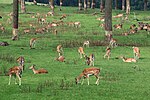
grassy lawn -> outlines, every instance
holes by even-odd
[[[34,29],[28,34],[24,34],[23,29],[30,29],[29,24],[32,23],[34,24],[36,28],[43,27],[47,25],[41,25],[37,23],[37,18],[33,19],[30,17],[37,14],[35,13],[41,13],[41,17],[49,11],[49,7],[45,6],[26,5],[27,11],[29,13],[19,15],[19,41],[12,41],[11,38],[12,35],[11,30],[12,32],[11,24],[7,23],[8,15],[12,10],[12,5],[8,4],[0,4],[0,15],[4,17],[0,21],[6,30],[3,34],[0,30],[0,41],[6,41],[11,45],[4,47],[0,46],[0,83],[1,81],[0,90],[0,100],[8,100],[12,99],[17,100],[25,99],[23,100],[87,100],[85,99],[94,100],[100,99],[105,100],[148,100],[150,97],[150,91],[149,87],[150,69],[149,65],[150,57],[149,58],[150,52],[150,35],[144,30],[140,31],[136,34],[125,36],[119,35],[124,32],[128,31],[131,24],[136,24],[137,26],[137,21],[134,20],[133,11],[131,13],[128,20],[124,22],[123,29],[113,31],[114,38],[118,40],[119,47],[112,49],[110,61],[102,58],[105,53],[106,46],[105,46],[100,42],[104,40],[104,29],[98,26],[102,23],[95,19],[104,15],[100,13],[96,16],[92,15],[95,11],[99,13],[99,9],[89,9],[86,12],[82,11],[78,11],[78,8],[74,7],[63,7],[63,11],[61,13],[56,5],[55,16],[47,16],[47,22],[58,21],[62,14],[67,14],[67,18],[63,20],[65,22],[63,23],[79,21],[81,22],[81,27],[77,28],[65,25],[61,25],[43,34],[36,34]],[[80,59],[77,50],[82,44],[86,40],[90,40],[90,47],[84,49],[86,54],[89,55],[92,53],[95,55],[95,67],[101,68],[100,80],[100,84],[97,86],[94,84],[96,80],[94,76],[90,78],[90,85],[88,86],[86,80],[83,86],[82,84],[75,85],[75,78],[81,73],[84,68],[88,68],[90,66],[85,65],[85,59]],[[11,85],[8,85],[9,77],[4,75],[4,71],[9,69],[11,67],[18,65],[15,59],[20,56],[24,56],[25,60],[25,69],[22,76],[22,85],[20,86],[14,84],[14,78],[12,78]],[[133,53],[132,46],[138,46],[141,51],[141,57],[137,63],[125,63],[120,59],[116,59],[120,56],[123,55],[127,57],[133,57]],[[56,46],[62,43],[65,59],[67,61],[62,63],[55,60],[58,55],[56,51]],[[149,21],[148,18],[150,11],[145,12],[141,11],[135,11],[137,17],[142,21],[150,23],[150,19]],[[29,67],[35,63],[37,69],[44,68],[48,70],[48,74],[33,74],[32,70],[29,70]],[[29,49],[29,40],[34,37],[38,38],[36,45],[36,49]],[[121,19],[113,19],[113,25],[119,23]],[[113,9],[113,15],[120,13],[126,13],[119,10],[115,11]],[[54,35],[52,31],[57,28],[58,35]],[[0,2],[4,2],[8,0],[4,0]]]

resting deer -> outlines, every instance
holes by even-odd
[[[22,70],[20,66],[15,66],[11,68],[10,68],[8,73],[9,77],[9,81],[8,85],[10,85],[11,81],[11,77],[14,76],[15,78],[15,84],[17,84],[16,79],[17,76],[19,80],[19,85],[21,85],[21,80]]]
[[[33,65],[28,69],[32,69],[33,73],[36,74],[44,74],[49,72],[47,70],[42,68],[37,70],[35,69],[35,65]]]
[[[113,48],[117,47],[117,40],[113,38],[112,37],[109,43],[109,46]]]
[[[132,58],[128,58],[122,57],[120,58],[124,61],[122,62],[137,62],[136,59]]]
[[[24,64],[25,60],[24,57],[21,56],[16,59],[16,60],[19,64],[21,67],[23,73],[24,68]]]
[[[36,48],[35,47],[35,43],[37,39],[38,38],[31,38],[30,41],[30,49]]]
[[[94,54],[92,54],[88,57],[89,56],[85,56],[86,62],[89,66],[94,66],[94,58],[95,60]]]
[[[111,55],[111,49],[112,48],[108,47],[106,49],[106,54],[104,56],[105,59],[107,56],[108,61]]]
[[[84,41],[83,46],[84,47],[85,46],[89,47],[90,42],[88,41]]]
[[[116,29],[121,29],[122,28],[122,24],[115,24],[113,27]]]
[[[100,68],[92,67],[88,68],[85,68],[80,75],[76,78],[75,79],[76,84],[78,84],[82,77],[83,77],[83,80],[81,84],[82,86],[84,82],[85,77],[86,79],[87,77],[88,84],[89,86],[89,77],[92,75],[94,75],[97,79],[95,84],[98,85],[99,85],[99,81],[100,77],[99,76],[100,72]]]
[[[84,57],[85,55],[83,47],[79,47],[78,50],[79,55],[80,53],[80,58],[82,58],[82,54]]]
[[[56,58],[56,60],[61,62],[65,62],[65,57],[63,56],[58,56],[60,57]]]
[[[132,49],[133,47],[134,59],[136,59],[136,60],[140,58],[140,49],[138,47],[134,47],[133,45]]]
[[[58,45],[57,47],[57,51],[60,57],[63,53],[62,45]]]

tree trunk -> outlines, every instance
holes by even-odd
[[[87,10],[87,0],[84,0],[84,10]]]
[[[110,41],[112,37],[112,0],[105,0],[105,34],[107,41]]]
[[[51,11],[54,15],[54,0],[49,0],[50,7],[51,9]]]
[[[12,33],[13,37],[12,35],[12,40],[18,40],[18,18],[19,16],[18,11],[19,7],[18,4],[18,0],[13,0],[13,26]]]
[[[148,0],[144,0],[144,11],[148,10],[147,9],[147,4]]]
[[[95,7],[95,0],[92,0],[91,8],[94,9]]]
[[[104,0],[100,0],[100,12],[104,12]]]
[[[118,8],[118,0],[115,0],[115,10],[119,9]]]
[[[126,13],[127,15],[130,14],[130,0],[126,0]]]
[[[80,10],[82,10],[82,4],[81,0],[78,0],[79,11]]]
[[[63,2],[62,1],[64,0],[60,0],[60,11],[62,11],[62,6]]]
[[[24,13],[26,12],[25,4],[25,0],[21,0],[21,12]]]
[[[126,10],[125,9],[125,0],[122,0],[122,11]]]
[[[90,8],[90,0],[87,0],[87,8]]]
[[[33,2],[36,6],[37,4],[36,0],[33,0]]]

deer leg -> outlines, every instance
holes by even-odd
[[[21,85],[21,78],[18,73],[17,76],[19,80],[19,85]]]
[[[89,86],[89,76],[87,79],[88,84]]]
[[[8,85],[10,85],[11,81],[11,79],[12,75],[9,75],[9,81]]]
[[[81,85],[83,85],[85,78],[83,78]]]
[[[99,85],[99,81],[100,77],[96,75],[95,76],[97,79],[95,84]]]
[[[17,82],[16,76],[14,76],[15,80],[15,84],[17,84],[17,83],[16,80]]]

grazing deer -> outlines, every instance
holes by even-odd
[[[19,80],[19,85],[21,85],[21,80],[22,70],[20,66],[15,66],[11,68],[10,68],[8,73],[9,77],[9,81],[8,85],[10,85],[11,81],[11,77],[14,76],[15,78],[15,84],[17,84],[16,79],[17,76]]]
[[[35,47],[35,43],[37,39],[38,38],[31,38],[30,41],[30,49],[36,48]]]
[[[84,47],[85,46],[89,47],[90,42],[87,40],[88,41],[84,41],[83,46]]]
[[[25,60],[24,57],[21,56],[16,59],[16,60],[19,64],[21,67],[23,73],[24,68],[24,64]]]
[[[37,70],[35,69],[35,65],[31,65],[33,66],[29,67],[29,69],[32,69],[33,73],[36,74],[44,74],[49,72],[47,70],[42,68]]]
[[[83,80],[81,84],[82,86],[84,82],[85,77],[86,79],[87,77],[88,84],[89,86],[89,77],[92,75],[94,75],[97,79],[95,84],[98,85],[99,85],[99,81],[100,77],[99,76],[100,72],[100,68],[92,67],[88,68],[85,68],[80,75],[76,78],[75,79],[76,84],[78,84],[82,77],[83,77]]]
[[[140,49],[138,47],[134,47],[133,45],[132,49],[133,47],[134,59],[136,59],[136,60],[140,58]]]
[[[83,47],[79,47],[78,50],[79,55],[80,53],[80,60],[82,58],[82,54],[85,58],[85,55]]]
[[[74,22],[74,26],[77,28],[81,27],[81,23],[79,22]]]
[[[65,57],[63,56],[58,56],[60,57],[56,58],[56,60],[61,62],[65,62]]]
[[[62,45],[58,45],[57,47],[57,51],[60,57],[63,53],[63,50]]]
[[[86,61],[86,65],[87,64],[90,66],[94,66],[94,58],[95,60],[94,54],[91,54],[88,58],[87,54],[85,57]]]
[[[115,48],[116,46],[117,48],[117,40],[113,38],[112,37],[109,43],[109,47]]]
[[[132,58],[126,58],[122,56],[121,58],[123,61],[124,62],[137,62],[136,59]]]
[[[108,61],[111,55],[111,49],[112,48],[108,47],[106,49],[106,54],[104,56],[105,59],[107,56]]]

